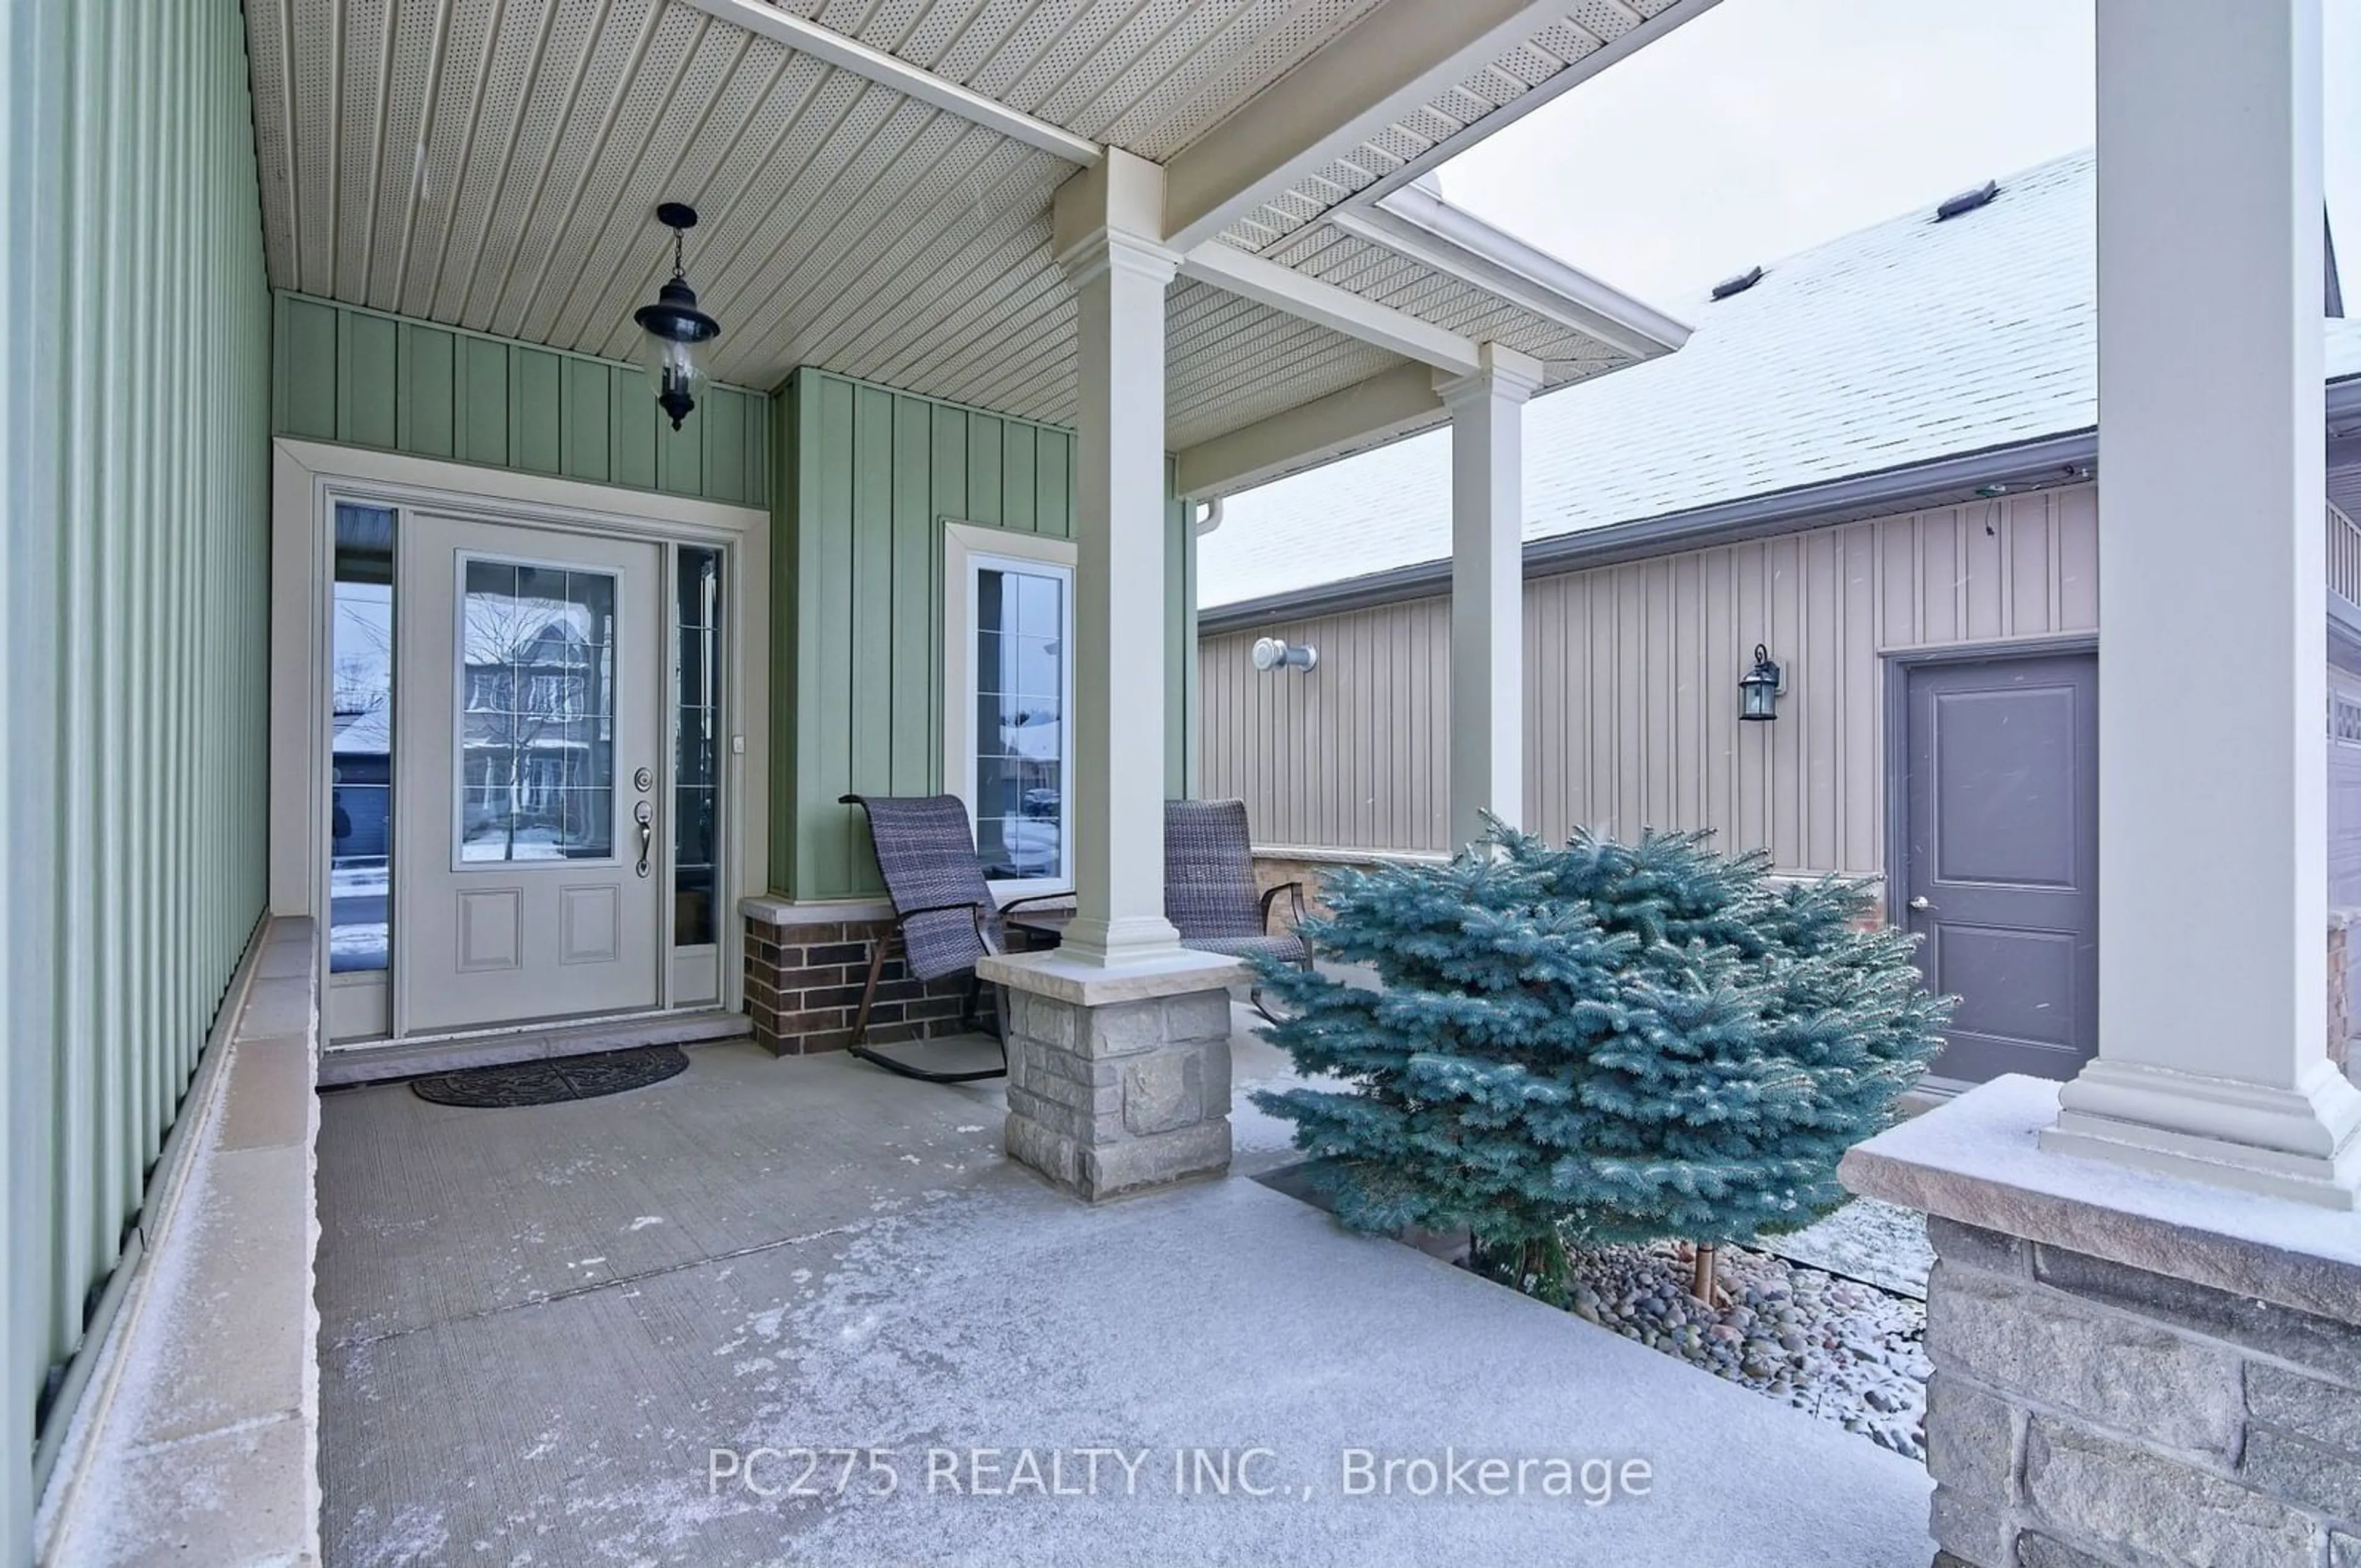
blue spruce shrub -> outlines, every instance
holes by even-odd
[[[1938,1047],[1951,1003],[1924,992],[1906,935],[1856,925],[1874,905],[1868,883],[1773,883],[1767,854],[1720,855],[1701,833],[1647,833],[1631,845],[1578,831],[1563,849],[1494,824],[1488,843],[1445,864],[1406,864],[1331,876],[1323,898],[1333,913],[1306,926],[1322,956],[1375,968],[1383,988],[1369,991],[1275,962],[1259,965],[1259,984],[1289,1016],[1264,1034],[1290,1053],[1300,1071],[1338,1081],[1257,1093],[1257,1104],[1290,1122],[1344,1223],[1368,1231],[1467,1226],[1485,1253],[1521,1247],[1527,1273],[1557,1274],[1562,1246],[1684,1239],[1738,1244],[1807,1223],[1844,1200],[1834,1171],[1845,1147],[1883,1127]]]

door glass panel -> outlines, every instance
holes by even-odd
[[[716,940],[718,793],[719,777],[721,637],[721,555],[718,550],[684,546],[678,551],[677,592],[678,642],[675,667],[675,791],[674,822],[675,878],[674,941],[678,946],[700,946]]]
[[[466,561],[462,600],[458,726],[460,858],[468,863],[611,858],[613,854],[615,579],[610,574],[471,558]]]
[[[1062,719],[1069,631],[1069,585],[1064,574],[991,565],[976,567],[974,671],[976,719],[972,779],[979,858],[986,877],[994,880],[1066,879],[1063,817],[1067,752]]]
[[[395,512],[390,509],[338,502],[335,516],[332,647],[330,963],[334,972],[383,970],[389,968],[393,729],[393,578]]]

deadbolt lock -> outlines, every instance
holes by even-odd
[[[643,794],[650,791],[654,781],[652,770],[644,765],[636,770],[633,775],[633,783],[636,789]]]

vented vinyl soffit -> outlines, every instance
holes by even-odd
[[[646,217],[659,200],[690,200],[706,216],[690,245],[702,302],[727,327],[710,367],[724,381],[771,387],[804,363],[1024,417],[1071,424],[1074,400],[1072,302],[1049,252],[1049,202],[1076,166],[1113,144],[1166,165],[1168,236],[1185,251],[1216,246],[1170,302],[1170,444],[1181,451],[1356,387],[1411,362],[1447,363],[1451,344],[1493,338],[1543,358],[1556,385],[1670,347],[1651,313],[1620,315],[1611,291],[1567,302],[1362,226],[1350,214],[1710,5],[1711,0],[1470,0],[1444,7],[1421,0],[247,0],[271,282],[303,293],[616,359],[634,352],[631,311],[669,265]]]

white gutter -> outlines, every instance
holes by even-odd
[[[1401,253],[1445,273],[1459,276],[1551,320],[1641,359],[1657,357],[1684,345],[1692,330],[1686,324],[1455,205],[1420,184],[1400,187],[1376,203],[1350,203],[1328,214],[1325,220],[1356,237]]]

